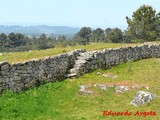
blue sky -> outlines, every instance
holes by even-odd
[[[9,25],[13,24],[28,25],[35,25],[42,24],[46,25],[67,26],[76,27],[89,26],[94,28],[99,27],[105,28],[110,27],[118,27],[123,28],[127,26],[127,25],[125,17],[127,16],[131,17],[132,13],[142,5],[145,4],[151,5],[157,12],[160,11],[160,0],[0,0],[1,7],[0,8],[0,24]]]

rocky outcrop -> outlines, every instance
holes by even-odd
[[[131,102],[131,104],[135,106],[139,106],[145,104],[145,103],[153,101],[155,99],[155,95],[154,95],[151,93],[142,91],[138,91],[137,93]]]

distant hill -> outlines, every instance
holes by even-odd
[[[76,28],[64,26],[48,26],[44,25],[30,26],[21,26],[17,25],[9,26],[0,25],[0,33],[3,33],[1,32],[8,34],[12,32],[18,33],[22,33],[28,35],[36,35],[44,33],[47,34],[62,35],[62,34],[67,36],[71,36],[78,32],[80,29],[81,28]]]

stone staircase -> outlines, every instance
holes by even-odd
[[[71,68],[68,72],[67,76],[66,77],[73,79],[81,75],[82,74],[87,72],[86,68],[88,61],[92,60],[93,58],[93,54],[92,54],[89,52],[83,52],[85,53],[80,53],[78,57],[76,58],[75,63],[73,67],[74,68]]]

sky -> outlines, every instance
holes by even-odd
[[[0,8],[0,25],[22,25],[26,26],[31,25],[47,25],[60,26],[81,27],[87,26],[90,27],[95,28],[102,27],[100,28],[117,27],[124,29],[123,28],[127,27],[126,19],[126,15],[127,16],[131,17],[134,11],[135,11],[141,6],[144,4],[151,5],[158,13],[160,10],[160,0],[0,0],[1,7]]]

